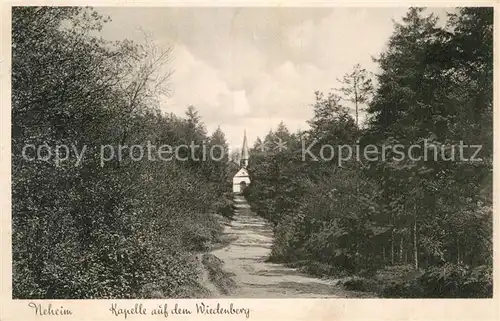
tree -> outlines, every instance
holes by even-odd
[[[228,150],[228,146],[226,140],[225,135],[219,126],[213,133],[211,137],[210,136],[209,149],[210,153],[208,161],[210,167],[208,171],[212,176],[215,182],[227,182],[227,172],[226,167],[229,160]]]
[[[491,92],[486,84],[478,91],[474,74],[466,71],[468,63],[461,59],[468,56],[478,64],[482,80],[489,74],[487,63],[489,54],[487,50],[488,44],[484,45],[484,54],[473,57],[459,53],[464,49],[460,45],[472,32],[461,33],[462,26],[454,25],[460,21],[481,21],[486,24],[492,20],[471,18],[479,13],[462,10],[458,16],[452,15],[446,30],[437,28],[435,16],[422,17],[422,9],[413,8],[408,13],[389,41],[389,47],[379,60],[383,72],[378,76],[380,84],[369,110],[372,115],[370,133],[365,139],[387,144],[401,143],[405,145],[420,144],[425,140],[439,146],[458,145],[461,140],[466,141],[478,133],[485,133],[481,127],[487,132],[492,129],[488,124]],[[444,260],[459,261],[456,257],[460,252],[454,239],[461,233],[447,224],[450,213],[456,218],[463,222],[465,208],[474,207],[482,185],[487,175],[489,166],[486,162],[475,166],[462,162],[453,162],[436,159],[425,161],[407,161],[396,163],[380,162],[376,176],[384,178],[384,201],[391,210],[391,220],[396,231],[405,241],[409,238],[403,235],[411,232],[414,266],[419,267],[423,261],[428,265]],[[408,190],[408,198],[392,201],[403,189]],[[490,143],[486,133],[481,139],[488,147]],[[466,181],[459,178],[474,172],[475,178],[468,177]],[[489,27],[475,25],[479,29],[487,31]],[[470,107],[475,105],[476,101],[481,111]],[[411,220],[407,215],[408,211],[412,212]],[[482,11],[485,18],[488,11]],[[485,32],[485,39],[491,39]],[[450,58],[444,62],[443,56]],[[472,101],[469,92],[475,97]]]
[[[177,146],[193,139],[209,141],[201,122],[193,110],[186,119],[158,112],[159,96],[168,94],[168,79],[169,49],[163,50],[147,45],[142,47],[128,41],[106,42],[96,36],[106,19],[92,9],[67,7],[14,7],[13,11],[12,88],[12,241],[13,298],[49,299],[188,297],[202,294],[195,254],[206,249],[219,233],[220,225],[211,215],[220,205],[222,183],[215,178],[211,181],[200,174],[200,167],[173,159],[168,160],[150,159],[126,149],[118,160],[117,145],[143,147],[147,141],[160,145]],[[84,156],[77,166],[69,161],[58,164],[24,157],[23,150],[27,144],[45,145],[53,151],[56,145],[74,147]],[[114,147],[115,158],[102,163],[102,146]],[[221,139],[224,133],[219,132],[216,138]]]
[[[313,118],[307,122],[311,127],[312,136],[322,142],[327,142],[331,144],[353,142],[355,130],[355,123],[345,107],[340,104],[341,97],[331,92],[326,96],[320,92],[316,92],[316,101],[313,106],[314,114]]]

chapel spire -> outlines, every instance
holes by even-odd
[[[246,134],[246,130],[245,128],[244,134],[243,145],[242,147],[241,162],[242,167],[246,168],[248,166],[249,154],[247,140]]]

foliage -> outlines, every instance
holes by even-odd
[[[194,257],[196,252],[205,250],[218,236],[221,226],[211,213],[217,210],[217,202],[227,190],[224,161],[218,163],[194,161],[190,150],[182,156],[189,156],[189,161],[134,159],[137,155],[127,153],[101,164],[100,154],[102,146],[146,146],[148,142],[157,146],[166,144],[175,147],[190,141],[225,145],[225,138],[220,129],[209,138],[194,107],[190,107],[185,118],[159,113],[159,98],[169,93],[169,75],[170,49],[161,50],[148,41],[142,46],[126,41],[110,43],[94,36],[107,20],[91,9],[71,7],[17,7],[13,9],[12,128],[12,191],[13,297],[51,299],[185,297],[202,290],[198,283],[200,263]],[[67,145],[81,151],[86,147],[82,160],[78,165],[73,154],[61,164],[23,158],[23,148],[28,144],[50,146]]]
[[[492,74],[493,12],[492,8],[462,8],[449,16],[445,25],[439,28],[437,17],[427,14],[420,8],[411,8],[400,23],[396,23],[386,49],[376,60],[380,68],[373,94],[368,74],[358,65],[343,83],[343,97],[333,93],[316,93],[316,101],[313,105],[314,115],[310,121],[311,129],[305,132],[290,134],[283,123],[278,126],[289,148],[281,152],[263,152],[255,148],[251,153],[249,168],[252,182],[245,192],[253,209],[275,225],[275,239],[270,260],[290,263],[309,262],[310,270],[337,276],[387,270],[401,265],[413,271],[387,273],[397,284],[387,288],[386,295],[396,296],[491,297],[492,236],[492,135],[493,81]],[[339,164],[339,154],[316,159],[306,156],[304,160],[300,151],[312,141],[318,142],[310,150],[313,155],[320,155],[325,144],[334,146],[354,144],[359,139],[360,151],[369,144],[391,147],[400,144],[407,149],[412,145],[420,146],[413,158],[397,159],[390,153],[373,161],[362,155]],[[461,144],[482,145],[479,161],[472,161],[451,157],[452,147]],[[367,105],[368,121],[361,131],[343,101]],[[357,101],[352,80],[362,72],[366,89]],[[386,287],[380,283],[365,285],[362,277],[349,283],[354,287],[379,290]],[[436,158],[416,158],[433,152],[442,146],[445,159],[440,152]],[[278,129],[258,141],[274,143]],[[464,157],[469,159],[472,152],[465,150]]]
[[[356,64],[351,72],[346,74],[340,81],[343,86],[337,90],[341,93],[346,97],[345,100],[350,103],[354,104],[355,114],[355,119],[356,127],[360,128],[359,127],[359,106],[368,103],[373,90],[373,86],[371,77],[366,69],[362,68],[360,64]]]

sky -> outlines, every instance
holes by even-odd
[[[314,8],[191,8],[187,7],[139,8],[133,7],[97,8],[100,13],[110,16],[112,21],[103,27],[102,36],[106,39],[115,40],[128,39],[142,43],[146,32],[159,48],[173,47],[173,61],[164,68],[174,71],[169,81],[172,91],[171,97],[162,97],[160,107],[163,111],[183,115],[188,105],[194,105],[211,134],[219,125],[225,134],[231,150],[241,148],[245,129],[250,147],[258,136],[263,137],[283,120],[291,132],[308,129],[307,120],[312,117],[312,106],[316,89],[325,92],[339,87],[338,79],[351,70],[356,63],[372,72],[377,72],[377,65],[371,60],[383,51],[393,30],[393,20],[398,21],[408,11],[405,7],[389,8],[349,8],[345,7],[331,8],[318,7]],[[444,17],[445,9],[435,9],[431,10]]]

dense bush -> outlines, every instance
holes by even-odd
[[[232,193],[226,193],[216,202],[217,213],[227,218],[231,218],[234,214],[233,204],[234,205],[232,198],[233,197]]]
[[[109,43],[95,36],[106,20],[90,9],[66,7],[15,7],[12,16],[12,185],[13,297],[18,298],[90,298],[185,297],[204,290],[198,284],[200,262],[193,257],[195,252],[205,250],[220,232],[220,223],[210,214],[221,208],[216,204],[226,191],[225,162],[167,161],[143,159],[135,162],[126,151],[121,160],[116,157],[102,165],[100,157],[101,146],[136,145],[146,146],[148,141],[157,146],[167,144],[174,147],[189,141],[225,144],[224,134],[218,130],[209,138],[195,110],[190,106],[184,119],[158,112],[159,97],[169,92],[168,77],[169,49],[162,51],[150,42],[140,47],[128,41]],[[50,146],[65,145],[85,152],[81,162],[71,153],[68,160],[59,164],[49,161],[25,159],[22,148],[28,144]]]

